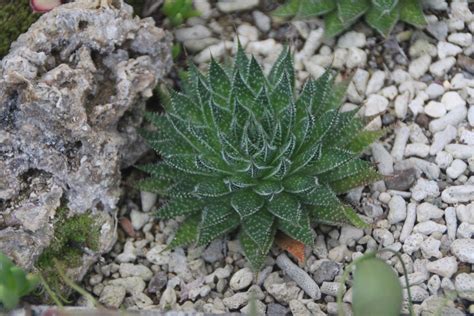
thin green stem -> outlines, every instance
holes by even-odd
[[[63,308],[63,304],[54,291],[52,291],[50,287],[46,281],[41,273],[38,273],[41,283],[43,287],[46,291],[50,297],[59,308]],[[63,299],[62,296],[61,299]]]

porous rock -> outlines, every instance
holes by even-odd
[[[152,19],[141,20],[133,15],[132,8],[121,1],[115,1],[106,7],[98,7],[95,1],[79,0],[61,6],[44,15],[13,43],[10,52],[0,61],[0,250],[25,269],[31,269],[38,257],[54,237],[55,216],[59,207],[67,208],[69,217],[89,211],[100,229],[99,248],[96,252],[84,255],[78,268],[68,271],[71,277],[80,279],[100,254],[109,250],[115,242],[114,219],[120,193],[120,169],[131,165],[148,149],[136,131],[142,123],[146,100],[159,80],[167,73],[171,64],[170,39],[163,30],[155,27]]]

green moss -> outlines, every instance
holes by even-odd
[[[18,36],[28,30],[28,29],[38,18],[40,14],[34,14],[29,5],[29,0],[0,0],[0,58],[7,54],[12,42],[16,40]]]
[[[55,235],[49,247],[45,249],[39,258],[36,265],[41,272],[48,283],[55,292],[60,293],[64,293],[66,287],[59,276],[57,271],[56,262],[64,267],[69,268],[79,267],[84,248],[88,248],[92,250],[98,250],[99,246],[100,228],[95,222],[94,218],[88,213],[73,216],[69,218],[67,217],[69,210],[64,207],[60,207],[57,211],[57,219],[55,223]]]

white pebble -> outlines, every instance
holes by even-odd
[[[157,200],[157,195],[158,194],[149,192],[141,191],[140,193],[141,199],[142,211],[145,212],[149,212],[155,204]]]
[[[371,146],[371,148],[373,157],[377,165],[377,167],[379,171],[382,175],[391,175],[393,172],[393,159],[392,157],[385,148],[381,144],[377,143],[376,143]]]
[[[467,164],[463,161],[459,159],[455,159],[451,164],[446,170],[446,174],[452,179],[456,179],[457,178],[462,174],[464,173],[464,172],[467,168]]]
[[[271,21],[270,17],[269,17],[260,11],[253,11],[252,13],[256,26],[263,32],[268,32],[271,28]]]
[[[451,125],[448,125],[444,130],[434,133],[433,140],[430,150],[430,155],[434,155],[443,150],[446,146],[447,145],[456,138],[457,132],[456,128]]]
[[[430,99],[434,99],[442,95],[444,95],[443,94],[445,90],[443,86],[439,84],[435,83],[431,83],[428,87],[426,91]]]
[[[453,160],[453,156],[451,154],[444,151],[439,151],[436,155],[435,161],[439,167],[444,169],[448,167],[450,165]]]
[[[450,111],[444,116],[438,119],[434,120],[430,122],[429,127],[430,131],[435,132],[440,131],[444,129],[449,125],[451,125],[456,126],[466,118],[467,112],[466,108],[463,106],[459,106]]]
[[[439,249],[441,242],[438,240],[432,237],[428,237],[428,238],[424,240],[420,246],[421,251],[423,256],[428,259],[433,258],[431,257],[437,258],[441,258],[442,254]]]
[[[420,246],[424,239],[423,235],[419,233],[413,233],[415,234],[410,234],[406,239],[403,246],[403,251],[409,255],[410,255],[418,250],[419,250]]]
[[[354,68],[359,67],[363,67],[366,65],[367,59],[367,55],[365,51],[359,48],[350,47],[348,51],[347,61],[346,62],[346,66],[351,69]]]
[[[416,201],[420,201],[428,197],[436,197],[440,195],[438,184],[434,181],[432,181],[421,178],[419,178],[416,183],[410,190],[412,193],[412,198]]]
[[[451,278],[453,274],[457,272],[458,266],[458,264],[455,257],[449,256],[450,257],[445,257],[438,260],[432,262],[428,262],[426,265],[427,270],[432,273],[434,273],[443,277],[450,278]]]
[[[225,13],[230,13],[230,12],[247,10],[252,8],[258,6],[259,2],[259,0],[228,0],[226,1],[218,1],[217,4],[217,8],[221,11]]]
[[[368,96],[374,93],[376,93],[382,88],[384,84],[385,76],[386,76],[384,71],[378,70],[373,73],[367,85],[366,95]]]
[[[365,46],[366,44],[366,36],[365,34],[361,32],[349,31],[340,36],[336,45],[342,48],[347,48],[356,47],[361,48]]]
[[[471,126],[474,127],[474,106],[470,106],[468,112],[468,121]]]
[[[461,273],[457,275],[456,274],[455,282],[455,286],[457,293],[460,297],[472,302],[474,301],[474,273],[471,272],[470,274],[466,273]],[[470,310],[472,311],[472,307]]]
[[[436,206],[430,203],[426,202],[424,202],[417,206],[417,221],[420,222],[424,222],[432,219],[436,219],[441,218],[444,214],[443,210],[440,209]]]
[[[469,224],[474,224],[474,203],[471,203],[467,205],[458,205],[456,208],[456,214],[458,219],[462,222],[471,223]]]
[[[400,123],[398,127],[396,128],[395,133],[396,134],[394,142],[391,153],[392,157],[397,161],[402,160],[407,142],[409,137],[410,131],[408,127],[403,123]]]
[[[430,101],[424,108],[424,113],[431,117],[435,118],[439,118],[443,116],[447,113],[447,111],[444,104],[440,102],[432,101]]]
[[[447,188],[443,191],[441,196],[443,201],[447,203],[453,204],[463,202],[469,202],[474,200],[474,185],[461,185],[457,186],[451,186]]]
[[[403,119],[406,117],[408,108],[408,104],[410,100],[410,93],[407,91],[397,96],[394,102],[395,113],[398,118]],[[474,122],[474,114],[473,116],[473,124]]]
[[[423,157],[421,158],[427,157],[430,151],[430,146],[425,144],[419,143],[411,143],[413,144],[408,144],[405,149],[405,156],[407,157],[414,156]]]
[[[387,218],[390,224],[394,224],[402,221],[406,219],[407,213],[407,209],[405,200],[401,197],[397,195],[393,196],[388,205],[389,207],[389,211],[388,218]]]
[[[426,54],[417,58],[410,63],[409,68],[409,73],[413,78],[417,79],[424,75],[428,70],[430,67],[432,59],[428,54]]]
[[[440,77],[444,76],[455,64],[457,60],[453,57],[447,57],[447,58],[439,60],[436,62],[431,64],[429,67],[430,72],[435,76]]]
[[[466,101],[460,96],[458,92],[453,91],[449,91],[444,94],[441,99],[441,104],[442,102],[448,111],[449,111],[459,106],[464,106],[466,105]]]
[[[410,134],[409,138],[412,143],[417,143],[428,144],[429,142],[428,138],[426,136],[420,126],[415,123],[414,123],[409,126],[410,130]]]
[[[230,280],[229,285],[234,291],[239,291],[248,287],[252,283],[253,279],[253,272],[248,268],[243,268],[234,273]]]
[[[439,41],[437,47],[438,51],[438,55],[440,59],[443,59],[450,56],[455,56],[461,52],[462,52],[462,48],[456,45],[447,42],[441,41]]]
[[[447,229],[445,225],[442,225],[430,220],[428,221],[422,222],[416,225],[415,226],[413,230],[415,232],[417,232],[427,236],[432,234],[436,232],[440,233],[444,233]]]
[[[471,263],[469,264],[474,264],[474,239],[457,239],[452,242],[452,243],[450,248],[452,253],[462,262]]]
[[[403,243],[411,233],[415,224],[416,216],[416,204],[414,203],[409,203],[407,209],[407,215],[403,225],[402,230],[400,234],[399,239]]]
[[[466,160],[471,158],[474,154],[474,146],[465,145],[459,144],[450,144],[445,147],[446,151],[452,154],[454,158]]]

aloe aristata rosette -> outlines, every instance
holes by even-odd
[[[300,93],[295,92],[295,79],[292,56],[289,49],[283,50],[267,77],[254,57],[248,58],[240,45],[233,66],[225,69],[212,59],[207,76],[191,65],[184,93],[172,92],[164,115],[148,113],[147,117],[157,127],[156,131],[143,133],[149,143],[164,159],[158,163],[140,167],[152,176],[139,184],[142,191],[156,192],[168,201],[158,211],[159,218],[168,219],[181,216],[185,218],[169,247],[194,243],[204,245],[224,234],[237,230],[243,251],[255,270],[261,267],[278,230],[305,244],[312,244],[314,236],[310,223],[315,222],[335,225],[350,224],[361,227],[365,224],[351,207],[340,201],[338,195],[352,188],[372,182],[380,178],[369,162],[358,158],[365,147],[380,136],[382,132],[364,130],[364,124],[356,117],[354,111],[341,113],[339,108],[343,102],[348,82],[335,83],[334,76],[329,70],[317,80],[308,80]]]

